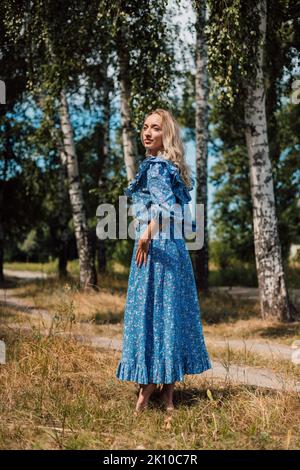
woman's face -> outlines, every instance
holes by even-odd
[[[143,128],[143,143],[145,148],[150,150],[151,155],[156,155],[158,151],[163,150],[162,133],[162,117],[158,114],[152,114],[145,120]]]

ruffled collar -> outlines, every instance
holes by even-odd
[[[176,196],[184,203],[190,202],[191,198],[189,191],[193,190],[194,184],[194,177],[192,180],[192,185],[190,189],[186,187],[180,175],[178,167],[168,160],[161,155],[155,156],[147,156],[140,164],[137,172],[134,179],[130,183],[124,191],[124,195],[131,196],[137,190],[140,185],[141,180],[142,176],[148,169],[150,164],[157,162],[164,162],[167,166],[168,170],[171,175],[172,188]]]

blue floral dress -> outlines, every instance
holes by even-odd
[[[141,384],[166,384],[184,380],[184,374],[199,374],[212,367],[206,348],[202,327],[198,297],[191,259],[183,237],[178,238],[183,218],[183,204],[187,204],[191,199],[189,192],[182,180],[177,167],[162,156],[150,156],[143,160],[134,179],[124,193],[132,199],[135,218],[138,223],[135,233],[135,242],[131,262],[124,316],[122,357],[117,367],[116,377],[124,381],[131,381]],[[138,267],[135,261],[135,256],[139,238],[152,218],[157,218],[161,222],[167,217],[171,218],[168,238],[164,236],[163,228],[159,230],[149,245],[147,263]]]

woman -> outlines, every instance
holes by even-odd
[[[146,151],[146,157],[140,165],[138,173],[124,193],[132,198],[136,219],[138,223],[130,270],[124,317],[124,324],[122,357],[117,368],[116,375],[120,380],[137,382],[140,386],[139,395],[136,405],[135,414],[147,408],[149,398],[159,383],[164,385],[161,390],[161,398],[168,411],[174,410],[173,395],[175,381],[184,381],[184,374],[198,374],[212,367],[207,351],[203,335],[196,285],[191,260],[182,235],[183,205],[188,203],[191,199],[189,192],[192,188],[193,182],[189,168],[185,161],[179,126],[170,111],[159,108],[147,114],[141,132],[141,139]]]

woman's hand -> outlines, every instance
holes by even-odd
[[[140,238],[138,244],[137,250],[136,251],[135,260],[138,267],[141,267],[142,264],[145,263],[146,266],[147,262],[147,261],[149,246],[151,239],[144,237],[146,238]]]
[[[158,221],[154,219],[149,222],[147,227],[143,234],[141,236],[139,240],[138,245],[136,252],[135,259],[138,267],[140,267],[143,263],[147,264],[147,259],[148,255],[149,245],[152,239],[156,235],[157,231],[161,228],[161,226]]]

